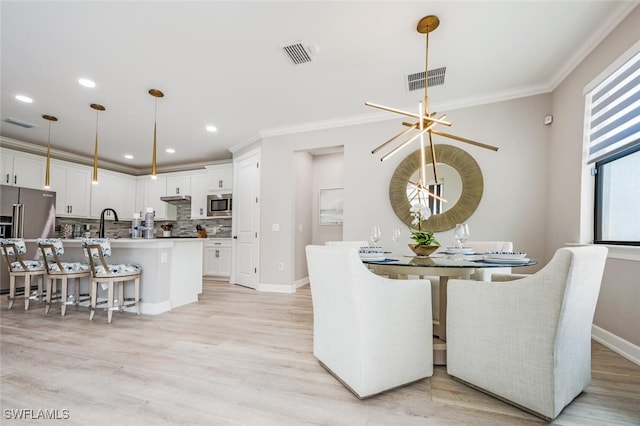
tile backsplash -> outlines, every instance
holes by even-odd
[[[171,237],[197,237],[196,226],[199,225],[207,231],[208,237],[223,238],[231,238],[231,218],[203,219],[191,219],[191,204],[178,204],[177,209],[177,220],[158,220],[154,221],[155,234],[157,238],[163,235],[161,225],[168,224],[173,225],[171,233]],[[105,236],[112,238],[131,238],[131,220],[121,220],[117,222],[109,221],[105,221]],[[68,224],[73,225],[88,225],[92,236],[97,236],[99,224],[99,220],[93,219],[58,217],[56,220],[56,236],[59,238],[62,225]]]

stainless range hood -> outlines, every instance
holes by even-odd
[[[190,204],[191,202],[191,196],[187,195],[174,195],[170,196],[166,196],[160,197],[161,201],[163,201],[172,204]]]

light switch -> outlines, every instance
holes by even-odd
[[[274,232],[278,232],[280,231],[280,227],[279,224],[272,224],[272,231]]]

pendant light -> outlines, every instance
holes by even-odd
[[[151,89],[147,92],[155,98],[154,115],[154,127],[153,142],[152,157],[151,176],[152,180],[157,178],[156,169],[156,159],[157,137],[156,125],[157,119],[157,99],[162,97],[165,95],[159,90],[155,89]]]
[[[420,176],[418,182],[410,182],[419,191],[424,191],[428,196],[438,199],[442,199],[429,191],[426,177],[425,158],[425,132],[428,136],[432,159],[433,172],[436,184],[438,184],[438,177],[433,139],[433,135],[437,135],[491,150],[498,151],[497,147],[489,145],[434,129],[437,125],[450,127],[451,123],[445,120],[445,113],[436,119],[435,113],[430,112],[428,98],[428,90],[429,72],[428,68],[429,34],[439,26],[440,22],[438,16],[430,15],[421,19],[417,26],[417,32],[425,35],[426,42],[425,55],[425,71],[424,96],[423,100],[419,105],[419,110],[417,114],[368,102],[364,105],[394,113],[418,120],[414,123],[403,122],[404,130],[371,151],[374,154],[406,135],[413,134],[386,154],[381,157],[381,161],[386,160],[416,139],[420,138],[421,161]]]
[[[100,111],[105,111],[106,109],[105,107],[99,104],[91,104],[90,107],[96,111],[96,129],[95,142],[93,164],[93,171],[92,184],[98,184],[98,119]]]
[[[50,153],[51,131],[51,122],[59,120],[55,116],[49,115],[42,115],[42,118],[49,121],[48,130],[48,139],[47,150],[46,163],[45,178],[44,189],[50,189]]]

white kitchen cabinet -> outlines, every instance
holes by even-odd
[[[191,219],[208,219],[206,206],[207,198],[206,182],[209,176],[205,170],[201,172],[192,174],[191,179]]]
[[[56,160],[51,160],[50,178],[51,190],[56,192],[56,216],[85,218],[90,216],[91,196],[91,189],[92,170],[90,167],[74,165],[75,164]]]
[[[98,184],[91,185],[91,217],[99,218],[103,209],[110,208],[115,210],[120,220],[130,220],[135,211],[135,199],[136,195],[134,190],[136,182],[135,178],[124,174],[98,169]],[[107,212],[104,218],[113,220],[115,217],[111,212]]]
[[[41,156],[0,148],[0,175],[2,178],[1,183],[7,185],[24,187],[38,189],[43,189],[44,185],[46,162],[46,158]]]
[[[203,268],[203,276],[216,277],[230,277],[231,273],[232,257],[232,244],[230,239],[209,239],[204,243]]]
[[[191,177],[188,175],[166,175],[166,194],[164,194],[168,196],[179,195],[191,195]]]
[[[220,192],[228,193],[232,192],[233,185],[232,184],[233,173],[232,164],[228,163],[229,164],[222,164],[211,166],[207,166],[208,177],[207,182],[207,193],[222,193]]]
[[[154,220],[175,220],[177,213],[176,206],[160,200],[160,198],[166,195],[167,181],[166,177],[157,176],[155,180],[148,176],[144,176],[137,179],[139,184],[141,181],[141,186],[137,184],[137,188],[143,191],[142,197],[136,196],[137,203],[134,211],[142,213],[142,219],[148,208],[152,208],[155,213]]]

